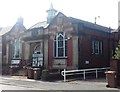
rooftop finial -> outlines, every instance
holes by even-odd
[[[53,6],[53,4],[51,2],[50,9],[54,9]]]
[[[56,14],[57,10],[56,11],[53,7],[53,4],[51,3],[50,7],[47,11],[48,15],[47,18],[47,22],[50,23],[52,19],[53,19]]]

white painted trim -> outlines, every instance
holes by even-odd
[[[59,48],[63,48],[63,57],[67,57],[65,56],[65,42],[67,39],[65,39],[65,36],[66,36],[64,32],[63,35],[61,33],[59,34],[58,32],[56,37],[56,40],[53,41],[56,41],[56,56],[55,56],[55,54],[54,54],[54,57],[60,57],[58,56],[58,50]],[[63,46],[62,47],[58,47],[58,42],[60,41],[58,39],[59,36],[62,36],[63,37]],[[53,52],[54,52],[54,49]],[[54,46],[55,46],[55,45]],[[54,47],[55,48],[55,47]]]
[[[92,54],[96,54],[97,56],[98,54],[102,54],[102,51],[103,49],[102,49],[103,48],[103,42],[98,40],[92,40]],[[97,50],[97,52],[94,51]],[[96,47],[97,46],[97,47]],[[96,49],[97,48],[97,49]]]
[[[83,74],[83,78],[85,81],[86,77],[86,74],[89,73],[95,73],[95,77],[97,80],[98,76],[98,73],[101,72],[100,70],[108,71],[110,68],[111,67],[105,67],[101,68],[95,68],[87,69],[73,70],[69,70],[63,69],[65,70],[61,71],[61,74],[64,78],[64,82],[66,82],[66,76],[73,75],[77,75],[80,74],[78,75]]]

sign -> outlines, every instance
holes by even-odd
[[[54,59],[53,68],[56,68],[63,69],[67,67],[67,59]]]
[[[12,59],[11,62],[11,64],[20,64],[20,61],[22,60],[18,59]]]
[[[32,56],[33,60],[32,63],[32,67],[39,67],[43,66],[43,54],[33,54],[33,58]]]

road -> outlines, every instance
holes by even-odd
[[[0,77],[0,85],[3,91],[4,90],[120,90],[116,88],[107,88],[106,85],[107,84],[105,80],[106,79],[90,79],[83,81],[85,80],[76,80],[67,82],[63,82],[63,80],[56,81],[52,82],[44,81],[36,80],[28,79],[24,77],[20,77],[16,76],[18,77],[2,76],[4,77]]]

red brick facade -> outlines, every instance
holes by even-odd
[[[47,47],[43,47],[44,57],[45,60],[43,60],[44,64],[44,68],[57,69],[65,69],[63,68],[72,69],[90,68],[101,67],[108,67],[110,64],[110,59],[112,55],[112,49],[115,47],[112,45],[114,41],[114,36],[111,32],[111,29],[106,27],[105,27],[95,24],[77,19],[73,18],[66,17],[64,14],[60,13],[58,13],[54,19],[51,22],[45,29],[42,26],[41,28],[43,28],[44,32],[40,31],[41,33],[42,34],[37,34],[40,38],[36,38],[36,40],[33,40],[33,42],[40,39],[41,40],[43,41],[43,45]],[[59,32],[63,32],[66,34],[67,38],[67,57],[57,57],[57,58],[53,55],[55,55],[54,48],[54,40],[56,36]],[[95,39],[96,42],[100,41],[98,45],[99,45],[99,48],[96,49],[100,51],[99,52],[98,54],[94,54],[93,52],[93,48],[92,43]],[[27,31],[32,33],[33,30],[36,30],[40,28],[38,26],[38,28],[28,29],[32,31]],[[28,38],[28,41],[24,41],[27,42],[30,40]],[[33,35],[29,36],[32,37],[32,36]],[[42,36],[44,38],[41,38]],[[30,43],[29,45],[31,46]],[[31,54],[30,56],[32,56]],[[48,60],[47,58],[48,56]],[[30,57],[29,59],[31,59]]]
[[[111,29],[109,28],[78,19],[74,18],[68,17],[61,13],[58,13],[51,22],[50,24],[46,24],[45,28],[39,24],[43,24],[41,23],[37,23],[41,26],[36,25],[31,27],[31,28],[24,32],[22,31],[21,33],[17,32],[17,36],[16,37],[16,32],[12,31],[11,31],[6,35],[8,35],[10,39],[7,38],[6,51],[9,54],[5,55],[7,56],[6,60],[10,63],[7,64],[10,64],[11,62],[13,52],[12,49],[12,42],[18,37],[20,37],[22,42],[22,58],[21,58],[23,66],[29,64],[27,63],[32,64],[33,60],[33,54],[35,54],[35,48],[37,45],[41,45],[40,49],[42,53],[43,57],[43,68],[46,69],[77,69],[102,67],[106,67],[110,66],[110,60],[112,56],[115,47],[114,43],[118,41],[118,34],[116,37],[116,33],[111,33]],[[13,30],[17,30],[15,26]],[[60,39],[58,38],[61,37]]]
[[[5,27],[6,34],[4,31],[4,34],[2,36],[2,54],[3,52],[2,57],[2,73],[5,74],[9,74],[10,66],[12,63],[13,56],[14,50],[13,51],[15,40],[17,39],[21,39],[21,34],[23,34],[26,29],[22,23],[20,23],[24,21],[22,19],[18,19],[18,20],[15,25],[9,28],[10,29],[6,28]],[[24,53],[23,54],[22,52],[24,52],[24,44],[23,45],[22,40],[20,40],[21,44],[21,52],[22,54],[21,53],[21,58],[20,58],[21,60],[20,64],[21,62],[21,64],[25,62],[23,62],[24,60]]]

